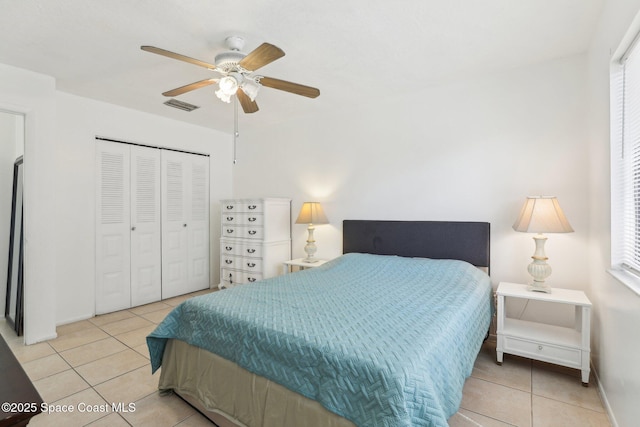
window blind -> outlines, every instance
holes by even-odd
[[[611,96],[612,156],[612,263],[640,275],[640,51],[634,43],[623,57],[619,65],[612,69],[611,80]]]

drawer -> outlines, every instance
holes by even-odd
[[[257,281],[262,280],[262,275],[263,274],[259,273],[252,272],[250,273],[245,274],[245,283],[253,283]]]
[[[231,255],[242,255],[242,243],[234,241],[227,240],[226,242],[221,240],[220,245],[220,252],[222,256]]]
[[[224,212],[222,215],[222,224],[227,225],[259,226],[263,226],[263,215],[260,213],[241,213]]]
[[[262,240],[264,235],[263,228],[258,226],[253,227],[249,226],[245,226],[223,225],[221,233],[223,237],[232,238],[240,238],[257,239]]]
[[[233,212],[224,212],[223,211],[221,221],[222,219],[222,224],[234,225],[237,224],[241,223],[241,214],[240,214]]]
[[[263,206],[262,201],[255,201],[248,200],[244,201],[239,202],[239,210],[243,212],[254,213],[262,213],[264,209],[263,210]]]
[[[250,272],[242,271],[224,267],[221,267],[221,280],[224,286],[229,287],[235,285],[247,283],[253,283],[259,280],[263,277],[261,272]]]
[[[249,258],[224,255],[221,258],[221,267],[225,267],[233,269],[251,271],[262,271],[262,260],[258,258]]]
[[[244,213],[240,215],[240,224],[250,226],[262,226],[263,224],[263,214],[261,213]]]
[[[261,258],[263,257],[262,245],[258,243],[254,243],[248,242],[242,245],[242,255],[246,257]]]
[[[257,258],[242,258],[237,260],[238,264],[236,264],[236,268],[244,270],[253,272],[257,271],[262,272],[262,260]]]
[[[262,201],[258,200],[221,200],[221,211],[224,213],[236,212],[257,213],[264,213],[264,207]]]
[[[240,227],[232,225],[228,225],[224,224],[222,226],[221,233],[222,237],[235,238],[240,238],[244,237],[241,234],[242,230],[239,230]]]
[[[262,245],[259,243],[253,243],[249,241],[233,240],[221,240],[220,245],[220,253],[224,256],[240,256],[256,258],[262,258]]]
[[[221,267],[221,280],[224,286],[228,287],[233,285],[242,283],[241,276],[240,272],[226,267]]]
[[[220,266],[223,267],[233,268],[238,270],[255,271],[262,271],[262,260],[259,258],[248,258],[233,256],[224,255],[220,257]]]
[[[242,258],[240,257],[231,256],[227,255],[222,255],[221,258],[220,262],[221,266],[232,268],[241,268],[239,267],[242,263]]]
[[[223,213],[228,212],[236,212],[240,211],[240,207],[238,205],[236,201],[228,201],[223,200],[222,202],[221,200],[222,206],[222,211]]]
[[[505,336],[504,339],[504,352],[523,356],[538,360],[550,362],[570,367],[581,368],[582,364],[582,350],[575,348],[558,346],[540,342]]]

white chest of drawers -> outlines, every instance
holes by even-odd
[[[262,199],[231,199],[221,200],[220,275],[221,279],[220,288],[230,287],[240,284],[249,283],[281,274],[282,263],[291,257],[291,199],[275,198],[264,198]]]

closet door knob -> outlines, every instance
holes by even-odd
[[[135,231],[136,229],[135,225],[134,227],[133,225],[131,228],[132,231]]]
[[[183,223],[183,227],[187,227],[187,226],[186,222],[184,225]]]

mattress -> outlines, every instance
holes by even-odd
[[[470,375],[475,359],[488,329],[491,315],[491,286],[488,276],[470,264],[461,261],[423,259],[351,253],[344,255],[320,267],[191,299],[176,307],[147,339],[154,372],[161,366],[167,340],[176,339],[206,350],[318,403],[328,410],[360,426],[446,426],[448,418],[458,410],[465,378]]]

